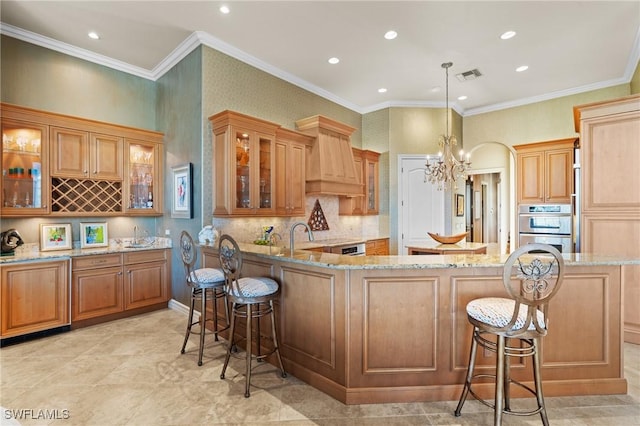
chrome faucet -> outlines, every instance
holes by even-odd
[[[309,241],[314,241],[314,237],[312,232],[310,228],[306,223],[302,222],[297,222],[292,225],[290,231],[290,250],[292,255],[294,251],[294,231],[297,226],[301,225],[305,227],[307,231],[309,239]]]

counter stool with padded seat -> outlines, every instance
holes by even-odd
[[[199,334],[199,345],[198,366],[202,365],[203,352],[206,330],[205,326],[207,321],[213,321],[213,333],[215,337],[215,341],[218,341],[218,333],[223,330],[229,327],[229,319],[228,304],[226,300],[226,295],[224,291],[225,277],[222,269],[214,268],[196,268],[197,253],[197,249],[191,236],[187,231],[182,231],[180,238],[180,245],[181,255],[185,270],[185,280],[187,285],[191,290],[190,305],[188,321],[184,342],[181,351],[183,355],[189,338],[191,333]],[[218,331],[218,317],[217,300],[221,298],[225,298],[225,312],[227,323],[227,327]],[[193,320],[195,303],[199,300],[201,304],[199,320],[195,322]],[[207,300],[213,301],[213,318],[207,318],[207,312],[206,310]],[[192,332],[192,326],[199,323],[200,327],[199,333]]]
[[[275,352],[281,372],[281,377],[286,377],[285,371],[279,349],[276,327],[276,320],[274,311],[273,302],[279,296],[279,284],[273,279],[266,277],[240,277],[243,262],[242,255],[237,244],[233,238],[228,235],[220,236],[219,248],[220,263],[226,277],[225,290],[228,299],[232,304],[231,321],[228,347],[222,371],[220,377],[224,380],[232,350],[238,342],[235,335],[237,318],[246,318],[246,350],[245,397],[250,397],[250,388],[253,338],[252,333],[252,321],[256,319],[256,353],[255,358],[260,362]],[[261,354],[260,329],[260,317],[270,315],[273,349],[265,354]]]
[[[468,303],[466,309],[469,322],[473,325],[473,330],[468,369],[462,394],[454,415],[460,417],[462,408],[469,393],[482,403],[494,409],[494,425],[501,425],[503,413],[522,416],[540,414],[544,425],[549,425],[543,397],[540,369],[540,339],[547,334],[549,322],[548,313],[549,302],[559,289],[562,283],[564,274],[564,263],[560,252],[552,246],[544,244],[528,244],[518,248],[508,258],[503,271],[503,284],[510,298],[491,297],[476,299]],[[510,377],[510,357],[519,358],[532,357],[534,389]],[[510,410],[510,386],[512,382],[536,396],[537,408],[532,410]],[[496,375],[474,374],[474,370],[478,345],[496,354]],[[493,403],[481,399],[472,389],[472,380],[485,377],[495,378],[495,398]],[[490,339],[490,334],[496,338]]]

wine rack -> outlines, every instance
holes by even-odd
[[[113,213],[122,212],[122,182],[116,181],[109,181],[63,178],[55,177],[51,179],[51,211],[54,213]]]

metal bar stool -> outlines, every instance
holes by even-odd
[[[476,299],[468,303],[466,308],[468,319],[473,327],[469,364],[464,386],[458,405],[454,413],[456,417],[460,416],[462,408],[469,393],[482,403],[494,409],[494,425],[501,425],[503,413],[521,416],[540,414],[544,426],[549,424],[544,402],[540,371],[540,339],[546,335],[548,330],[548,304],[561,286],[564,275],[564,263],[560,252],[552,246],[544,244],[528,244],[519,248],[510,255],[504,267],[503,276],[503,283],[510,298],[499,298],[495,297]],[[515,380],[510,377],[510,357],[522,358],[531,356],[535,389]],[[512,382],[536,396],[537,408],[532,410],[510,410],[510,386]],[[474,370],[478,345],[496,354],[496,375],[474,374]],[[472,380],[485,377],[495,378],[495,399],[493,403],[481,399],[472,389]],[[496,336],[497,340],[486,338],[490,335]]]
[[[225,280],[224,273],[221,269],[211,268],[195,268],[197,258],[196,247],[192,238],[187,231],[182,231],[180,238],[180,247],[182,259],[185,269],[185,279],[186,283],[191,289],[190,305],[188,322],[184,341],[182,346],[181,353],[184,354],[189,337],[191,333],[200,334],[199,345],[198,365],[202,366],[202,361],[206,327],[206,321],[213,321],[213,333],[215,337],[215,341],[218,341],[218,333],[229,327],[229,314],[224,287]],[[225,328],[218,330],[218,317],[217,300],[225,297],[225,312],[227,323]],[[193,321],[195,303],[198,299],[201,303],[199,321]],[[207,312],[206,310],[207,300],[213,300],[213,318],[207,318]],[[200,330],[198,333],[192,332],[192,327],[195,323],[200,325]]]
[[[229,300],[232,304],[232,312],[230,330],[230,336],[226,356],[220,378],[224,380],[226,370],[230,359],[232,348],[236,347],[237,342],[235,332],[237,318],[246,318],[246,352],[245,397],[250,397],[250,388],[253,338],[252,333],[252,321],[256,319],[256,359],[260,362],[275,352],[281,372],[281,378],[286,376],[279,348],[276,327],[276,320],[273,305],[273,301],[279,296],[279,284],[274,280],[267,277],[240,277],[242,266],[242,255],[237,244],[233,238],[228,235],[220,236],[219,249],[220,263],[226,278],[225,291]],[[265,354],[261,354],[260,331],[260,317],[270,315],[273,349]]]

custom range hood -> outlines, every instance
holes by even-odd
[[[315,137],[313,144],[307,148],[306,165],[306,194],[316,194],[350,196],[362,196],[364,192],[364,186],[355,163],[350,140],[350,136],[357,129],[320,115],[316,115],[296,121],[296,128],[301,132]]]

